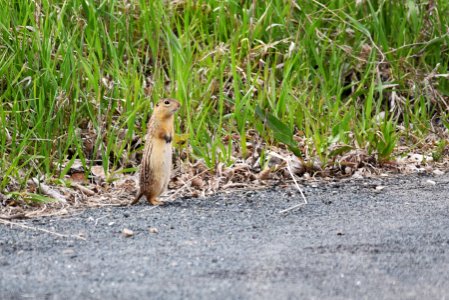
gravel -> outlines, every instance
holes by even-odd
[[[300,194],[292,188],[277,188],[261,191],[248,191],[217,195],[203,199],[179,199],[163,207],[151,208],[142,200],[138,206],[91,209],[66,217],[49,217],[15,222],[69,236],[59,237],[54,234],[11,226],[0,225],[0,299],[354,299],[443,299],[449,297],[449,176],[414,175],[414,176],[316,184],[304,187],[309,204],[283,215],[278,212],[302,202]],[[428,179],[436,183],[428,185]]]

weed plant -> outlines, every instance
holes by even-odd
[[[135,172],[135,157],[142,147],[135,145],[136,137],[143,137],[153,103],[163,96],[181,100],[182,108],[176,121],[176,131],[187,143],[176,147],[188,147],[190,160],[203,159],[210,168],[221,162],[230,165],[237,156],[245,157],[249,129],[256,129],[266,145],[285,144],[296,156],[306,155],[296,141],[303,138],[309,148],[307,155],[319,158],[324,164],[352,149],[364,149],[381,161],[389,159],[399,144],[414,148],[428,133],[437,118],[445,125],[449,98],[449,2],[444,0],[423,1],[343,0],[200,1],[192,0],[155,1],[137,0],[116,1],[112,0],[0,0],[0,191],[7,192],[24,189],[28,179],[37,175],[48,179],[63,179],[75,161],[80,159],[87,173],[92,165],[102,165],[106,171]],[[225,140],[228,136],[237,136],[238,151]]]

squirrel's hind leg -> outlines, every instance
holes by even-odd
[[[147,198],[149,203],[152,205],[156,206],[157,205],[162,205],[165,203],[159,200],[155,197],[150,197],[148,198]]]

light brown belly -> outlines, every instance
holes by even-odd
[[[169,182],[171,173],[172,163],[172,147],[170,143],[167,143],[163,140],[157,140],[153,146],[153,150],[149,158],[153,173],[154,178],[153,189],[159,191],[159,194],[165,191]]]

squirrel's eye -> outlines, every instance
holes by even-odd
[[[165,101],[164,102],[165,105],[169,105],[170,103],[171,102],[167,100]]]

